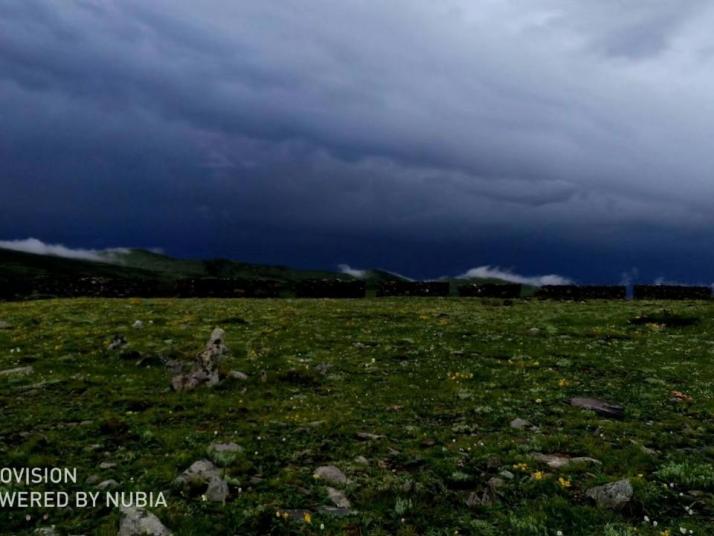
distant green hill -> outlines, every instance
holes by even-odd
[[[56,256],[33,254],[0,248],[0,287],[15,289],[24,288],[19,294],[43,294],[41,284],[36,291],[31,288],[33,281],[52,281],[55,288],[79,279],[88,278],[134,282],[138,284],[149,282],[162,288],[172,287],[180,280],[237,280],[245,284],[268,284],[290,289],[305,280],[354,280],[355,276],[344,273],[316,270],[303,270],[281,266],[265,265],[222,259],[197,260],[176,258],[156,252],[142,249],[108,250],[98,253],[105,261],[80,260]],[[382,282],[405,280],[402,276],[381,269],[364,270],[362,279],[366,281],[368,295],[372,295]],[[506,282],[498,279],[460,278],[442,278],[450,283],[452,295],[456,295],[457,286],[475,283],[484,284],[501,284]],[[524,288],[524,293],[532,293],[530,288]]]
[[[140,249],[127,250],[127,252],[107,252],[105,262],[72,259],[55,256],[31,254],[0,248],[0,281],[8,282],[38,278],[100,277],[109,278],[171,280],[190,278],[231,278],[249,280],[268,280],[287,283],[310,279],[331,279],[352,280],[353,276],[334,272],[311,270],[301,270],[285,267],[246,263],[224,259],[196,260],[177,259],[162,254]]]

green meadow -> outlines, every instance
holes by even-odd
[[[149,509],[175,534],[522,535],[714,535],[714,304],[703,302],[602,302],[572,303],[462,299],[405,298],[350,300],[259,300],[81,299],[0,303],[0,372],[0,388],[0,454],[3,467],[77,467],[79,482],[58,488],[70,492],[95,489],[98,483],[113,479],[116,491],[164,492],[167,505]],[[28,534],[53,525],[57,534],[117,534],[121,516],[118,508],[0,508],[0,534]],[[189,392],[173,392],[166,361],[191,363],[215,327],[224,328],[230,353],[221,367],[249,375]],[[210,459],[221,470],[230,492],[225,502],[186,492],[174,482],[195,460]],[[616,508],[597,503],[587,490],[628,478],[633,492]],[[571,397],[590,397],[624,407],[623,418],[607,417],[569,404]],[[336,466],[348,480],[334,485],[314,476],[317,467]],[[218,456],[208,448],[215,443],[240,445],[231,456]],[[115,334],[128,342],[120,350],[107,350]],[[327,487],[334,487],[349,504],[331,497]],[[8,493],[24,487],[8,482],[0,490]],[[549,466],[546,455],[559,456],[560,467]]]

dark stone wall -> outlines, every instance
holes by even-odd
[[[10,300],[41,298],[105,297],[112,298],[139,297],[151,297],[160,296],[167,290],[162,288],[159,281],[104,278],[98,277],[82,277],[78,278],[60,277],[58,278],[34,278],[21,281],[15,281],[4,283],[0,289],[0,297]]]
[[[664,285],[634,285],[634,298],[646,300],[707,300],[712,298],[712,290],[710,287],[688,286]]]
[[[511,299],[521,297],[522,285],[518,284],[470,284],[457,287],[457,292],[460,297],[474,297]]]
[[[554,285],[546,285],[538,289],[535,294],[536,298],[543,299],[566,300],[589,300],[593,299],[616,300],[626,300],[627,290],[625,286],[599,286]]]
[[[359,280],[341,280],[318,279],[298,282],[295,287],[295,293],[297,298],[336,298],[340,299],[349,298],[364,298],[366,295],[366,282]]]
[[[377,289],[377,297],[402,296],[418,296],[422,297],[435,296],[442,296],[444,297],[449,295],[449,282],[441,281],[420,282],[412,281],[386,281],[380,283]]]
[[[227,298],[239,298],[243,297],[256,298],[272,298],[279,297],[282,287],[277,281],[247,281],[238,279],[220,278],[196,278],[178,280],[175,284],[174,296],[181,298],[199,298],[204,297]]]

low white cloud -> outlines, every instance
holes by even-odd
[[[368,270],[363,270],[354,268],[347,264],[340,264],[338,267],[340,273],[346,274],[359,279],[363,279],[367,277]]]
[[[0,248],[8,249],[28,253],[42,255],[48,255],[74,259],[88,260],[102,262],[117,262],[116,255],[128,252],[129,250],[125,248],[116,248],[101,250],[76,248],[69,248],[60,244],[49,244],[35,238],[27,238],[18,240],[0,241]]]
[[[514,273],[509,270],[486,265],[470,269],[458,277],[463,279],[476,278],[494,278],[510,282],[536,286],[553,285],[564,285],[575,284],[571,279],[555,274],[551,274],[535,276],[525,276]]]

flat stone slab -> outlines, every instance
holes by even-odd
[[[558,469],[566,467],[572,464],[584,464],[586,463],[599,465],[602,463],[598,460],[590,457],[572,457],[534,452],[530,454],[533,459],[545,464],[554,469]]]
[[[607,508],[615,510],[620,509],[631,500],[634,492],[629,479],[621,480],[592,488],[586,491],[586,496],[594,500],[599,507],[603,508]]]
[[[22,376],[31,374],[35,371],[32,366],[26,366],[24,367],[19,367],[11,369],[8,369],[0,371],[0,377],[5,377]]]
[[[624,408],[621,406],[613,404],[597,399],[584,397],[575,397],[570,399],[570,404],[573,406],[592,411],[602,416],[616,419],[620,419],[624,418]]]
[[[340,469],[331,465],[323,466],[317,468],[313,474],[314,478],[322,480],[330,484],[339,486],[347,484],[347,477]]]

